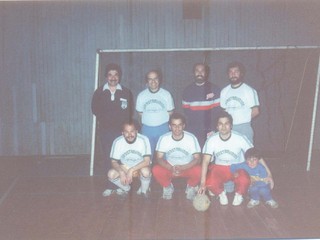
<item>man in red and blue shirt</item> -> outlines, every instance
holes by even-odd
[[[216,129],[212,125],[215,121],[215,117],[216,113],[220,108],[220,88],[216,85],[208,81],[209,72],[209,68],[207,65],[200,63],[196,63],[193,68],[194,76],[194,82],[189,85],[184,89],[182,97],[182,105],[187,121],[187,126],[186,130],[194,134],[198,139],[199,143],[201,147],[203,146],[208,134],[212,132],[213,129]]]

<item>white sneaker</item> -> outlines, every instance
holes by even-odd
[[[261,201],[252,199],[248,202],[247,207],[248,208],[252,208],[258,205],[259,205],[260,202]]]
[[[128,195],[128,191],[126,191],[120,188],[116,189],[116,194],[120,196],[124,196],[124,197]]]
[[[140,186],[136,193],[137,195],[141,195],[142,193],[141,186]],[[150,192],[151,191],[150,186],[147,191],[148,192]]]
[[[162,198],[168,200],[172,199],[172,195],[174,191],[174,186],[173,188],[172,182],[168,187],[164,187],[163,190],[163,194]]]
[[[241,205],[241,204],[243,201],[243,196],[238,193],[235,193],[234,199],[233,202],[233,206],[237,206]]]
[[[185,192],[186,194],[186,198],[189,200],[193,200],[197,193],[198,189],[197,185],[196,187],[193,187],[189,186],[188,184]]]
[[[228,203],[228,199],[225,191],[224,191],[220,193],[219,196],[219,200],[221,205],[227,205]]]
[[[208,190],[208,192],[209,196],[214,197],[215,195],[212,191]]]
[[[140,186],[136,193],[137,195],[141,195],[142,191],[141,190],[141,186]]]
[[[278,206],[279,206],[277,202],[272,199],[273,200],[266,201],[266,204],[270,206],[272,208],[278,208]]]
[[[105,197],[112,195],[114,191],[113,189],[107,189],[101,194]]]

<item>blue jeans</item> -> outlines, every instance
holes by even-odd
[[[250,185],[249,190],[250,198],[259,201],[261,196],[264,201],[268,201],[272,199],[270,186],[269,184],[261,185],[255,184],[251,186]]]
[[[151,154],[153,155],[157,143],[160,136],[168,132],[169,132],[169,127],[168,123],[164,123],[164,124],[157,126],[152,126],[142,125],[141,132],[143,135],[147,136],[150,142],[151,148]]]

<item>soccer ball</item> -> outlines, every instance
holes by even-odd
[[[210,201],[208,196],[205,194],[199,194],[195,196],[193,200],[193,204],[194,208],[198,211],[206,211],[209,207],[211,203],[211,201]]]

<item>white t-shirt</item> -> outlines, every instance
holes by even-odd
[[[136,111],[142,114],[142,124],[149,126],[158,126],[168,122],[169,118],[168,111],[174,110],[174,101],[172,96],[166,89],[160,88],[157,92],[153,93],[147,88],[138,94],[136,105]]]
[[[242,83],[239,87],[233,88],[229,85],[222,89],[220,96],[220,106],[226,110],[233,118],[233,124],[238,125],[238,124],[249,123],[251,122],[251,117],[252,107],[259,106],[259,101],[258,96],[256,90],[251,87],[245,83]]]
[[[179,165],[183,165],[187,164],[193,160],[193,154],[197,153],[201,153],[201,150],[197,139],[193,134],[186,131],[184,131],[184,135],[182,139],[177,141],[178,140],[174,140],[172,136],[172,132],[169,132],[165,134],[160,137],[156,147],[156,151],[162,152],[165,153],[165,158],[172,166]]]
[[[144,160],[144,157],[150,155],[151,157],[151,151],[149,139],[145,136],[141,134],[138,133],[137,136],[136,140],[132,143],[128,143],[123,136],[120,136],[114,140],[111,150],[110,154],[110,158],[116,160],[120,161],[123,164],[129,167],[131,167],[135,166]]]
[[[212,156],[212,161],[215,160],[215,164],[220,165],[228,166],[232,164],[241,163],[245,161],[244,154],[248,149],[253,147],[252,143],[243,135],[235,131],[231,131],[231,135],[229,139],[225,140],[222,140],[218,132],[215,133],[208,138],[203,148],[202,154],[207,154]]]

